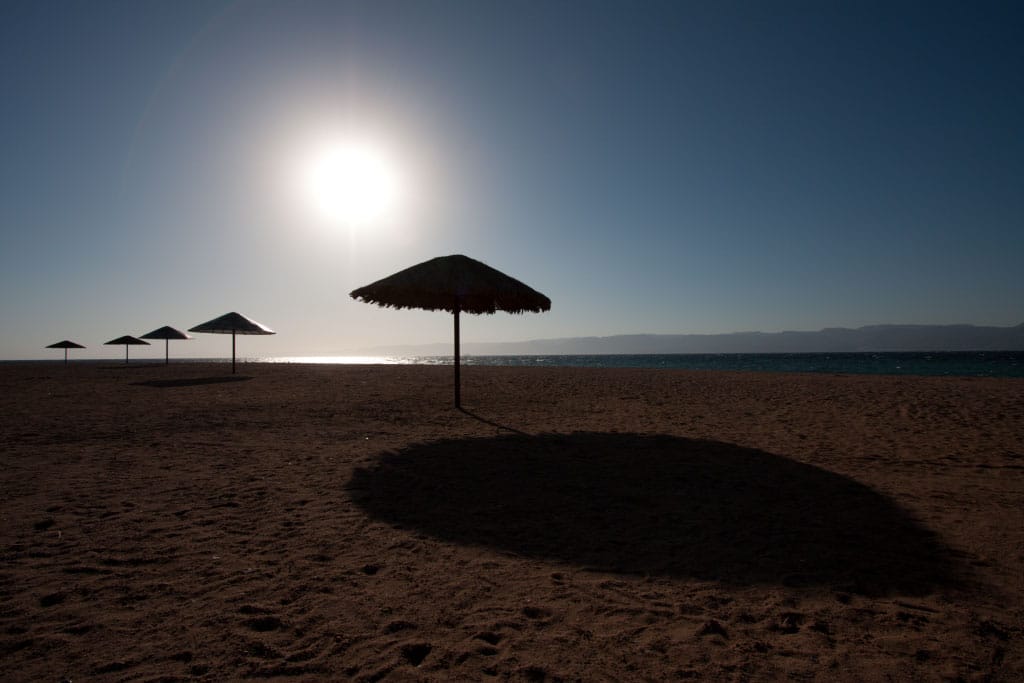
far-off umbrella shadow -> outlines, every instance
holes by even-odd
[[[425,533],[448,542],[484,547],[597,571],[695,578],[735,585],[774,584],[793,587],[825,585],[850,593],[922,595],[959,582],[963,575],[938,537],[887,497],[847,477],[774,454],[718,442],[632,434],[578,433],[443,440],[382,454],[373,466],[355,470],[346,491],[373,518],[416,532]]]
[[[133,383],[136,386],[145,386],[157,388],[171,388],[197,386],[225,383],[248,381],[254,378],[247,376],[229,375],[231,376],[195,378],[162,379],[142,381]]]
[[[454,322],[454,403],[457,408],[461,406],[460,367],[460,331],[459,318],[461,313],[492,314],[499,310],[515,314],[548,311],[551,305],[549,298],[517,280],[481,262],[462,255],[452,255],[433,259],[408,268],[381,280],[352,291],[350,297],[366,302],[399,309],[416,308],[432,311],[441,310],[452,313]]]

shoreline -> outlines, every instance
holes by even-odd
[[[463,355],[462,366],[649,369],[666,370],[726,371],[844,375],[943,377],[989,377],[1024,378],[1024,351],[930,351],[922,352],[746,353],[687,354],[609,354],[587,355],[555,354],[523,355]],[[255,357],[238,360],[242,364],[330,365],[335,366],[366,365],[452,365],[452,356],[303,356]],[[118,359],[90,359],[72,361],[87,366],[155,367],[167,365],[157,359],[141,358],[132,363],[123,363]],[[221,358],[178,358],[170,364],[223,364],[231,361]],[[64,365],[61,360],[0,360],[0,366],[39,362]]]
[[[244,364],[233,377],[221,362],[67,367],[31,362],[0,366],[5,591],[0,598],[0,672],[9,678],[117,680],[162,676],[205,680],[289,675],[304,678],[614,678],[827,676],[837,678],[1024,678],[1024,531],[1019,504],[1024,494],[1024,381],[1017,379],[668,370],[469,366],[463,370],[463,412],[451,407],[451,366]]]

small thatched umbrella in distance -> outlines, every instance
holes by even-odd
[[[455,406],[461,408],[460,373],[460,343],[459,320],[460,313],[491,314],[498,310],[515,313],[550,311],[550,299],[521,282],[483,263],[462,255],[453,255],[431,259],[349,293],[353,298],[385,307],[442,310],[454,313],[454,336]]]
[[[165,364],[169,364],[169,340],[188,340],[193,338],[188,335],[170,326],[164,326],[141,336],[140,339],[161,339],[165,340]]]
[[[68,361],[68,349],[73,348],[86,348],[85,346],[69,340],[62,340],[62,341],[49,345],[45,348],[60,348],[64,349],[64,364],[67,365]]]
[[[236,312],[231,312],[196,326],[189,329],[190,332],[232,334],[232,373],[236,373],[235,358],[235,334],[250,335],[269,335],[276,334],[273,330]]]
[[[129,361],[128,356],[128,347],[131,345],[149,345],[149,343],[141,339],[129,335],[125,335],[104,343],[107,345],[125,345],[125,361],[127,365]]]

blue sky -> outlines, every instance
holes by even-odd
[[[541,315],[469,317],[462,325],[467,342],[640,332],[705,333],[898,323],[1014,325],[1024,321],[1024,9],[1019,3],[867,2],[200,2],[118,2],[6,2],[0,12],[0,358],[49,358],[45,345],[68,337],[88,345],[81,357],[118,357],[103,341],[169,324],[184,329],[233,309],[277,329],[278,336],[241,341],[242,355],[333,355],[372,345],[447,341],[451,335],[449,315],[380,309],[350,300],[348,291],[433,256],[462,252],[519,278],[552,298],[552,311]],[[403,178],[404,207],[369,224],[331,222],[309,209],[294,191],[304,151],[344,136],[375,141]],[[207,337],[175,345],[178,355],[223,356],[225,340]]]

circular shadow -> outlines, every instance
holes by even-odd
[[[663,436],[610,433],[579,433],[440,440],[381,455],[372,467],[356,469],[347,488],[352,499],[372,517],[448,541],[578,565],[591,570],[686,577],[736,584],[830,585],[839,590],[875,595],[896,592],[920,596],[956,580],[951,554],[934,533],[919,524],[889,498],[849,478],[778,455],[724,443]]]

